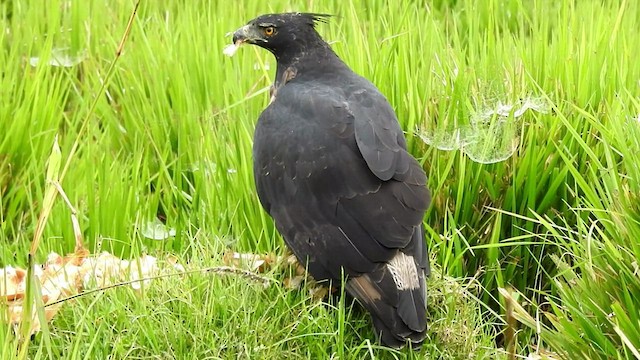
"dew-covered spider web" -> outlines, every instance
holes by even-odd
[[[460,150],[473,161],[484,164],[490,164],[503,161],[511,157],[518,149],[523,128],[523,115],[530,111],[534,112],[545,113],[549,112],[549,106],[543,99],[535,98],[526,98],[515,103],[507,104],[500,102],[494,106],[482,108],[472,113],[467,124],[457,126],[448,124],[443,126],[438,126],[428,129],[418,129],[417,134],[425,143],[438,149],[447,151]]]

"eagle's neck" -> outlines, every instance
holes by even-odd
[[[277,62],[277,67],[274,85],[275,90],[282,86],[294,78],[310,72],[328,72],[336,70],[336,67],[342,67],[346,66],[338,57],[326,42],[323,41],[313,46],[302,47],[293,51],[290,50],[281,54],[274,54]]]

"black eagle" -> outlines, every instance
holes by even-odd
[[[401,347],[410,342],[417,345],[424,340],[426,329],[426,289],[425,278],[430,272],[422,220],[430,201],[430,193],[426,186],[426,175],[419,163],[407,152],[405,139],[394,111],[386,99],[371,82],[353,72],[334,52],[315,30],[315,23],[326,21],[329,15],[303,13],[263,14],[236,31],[233,36],[233,44],[250,43],[269,50],[277,59],[277,73],[272,89],[272,101],[260,116],[255,130],[253,149],[255,182],[261,204],[274,220],[287,245],[316,280],[331,280],[335,284],[345,279],[345,287],[371,314],[379,341],[388,346]]]

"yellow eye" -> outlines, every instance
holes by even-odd
[[[272,36],[275,32],[275,31],[274,27],[270,26],[265,28],[264,29],[264,34],[267,36]]]

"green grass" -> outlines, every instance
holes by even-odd
[[[397,2],[377,1],[249,1],[233,6],[220,1],[181,2],[143,1],[128,39],[103,95],[98,97],[135,2],[119,0],[84,2],[50,1],[46,8],[33,1],[3,0],[0,9],[0,266],[24,265],[44,199],[46,166],[56,134],[65,162],[76,139],[80,145],[61,184],[77,212],[82,232],[91,251],[107,250],[125,258],[170,253],[195,266],[218,264],[224,251],[284,252],[283,242],[258,203],[251,174],[251,140],[256,119],[266,104],[275,64],[270,54],[253,47],[244,47],[231,59],[221,54],[231,38],[224,36],[260,13],[295,10],[333,13],[339,15],[318,29],[352,68],[373,81],[391,101],[407,134],[410,151],[424,164],[435,199],[425,219],[436,273],[429,282],[431,329],[421,352],[383,350],[370,343],[372,333],[366,315],[342,302],[325,304],[312,301],[305,292],[274,285],[266,290],[241,278],[199,274],[155,281],[142,297],[123,287],[73,301],[28,348],[30,358],[249,358],[493,358],[502,356],[505,304],[497,288],[510,286],[520,293],[519,301],[535,321],[518,312],[517,353],[525,356],[539,348],[550,349],[562,358],[621,359],[640,356],[639,282],[640,234],[640,69],[634,62],[640,50],[640,6],[636,1],[453,0]],[[41,262],[50,251],[71,252],[75,243],[69,207],[58,198],[49,217],[36,258]],[[534,99],[549,111],[490,118],[489,125],[476,121],[485,109],[527,98]],[[457,147],[450,139],[456,129],[469,129],[479,142],[461,152],[428,146],[413,132],[441,137],[439,147]],[[142,225],[160,214],[178,234],[164,242],[146,239],[141,233]],[[508,160],[484,165],[472,159],[497,147],[488,140],[512,145],[517,134],[519,148]],[[17,345],[10,328],[0,325],[0,358],[11,358]],[[84,59],[73,67],[53,67],[46,63],[58,49]],[[515,125],[492,137],[490,131],[503,122]],[[33,56],[41,60],[35,68],[28,63]]]

